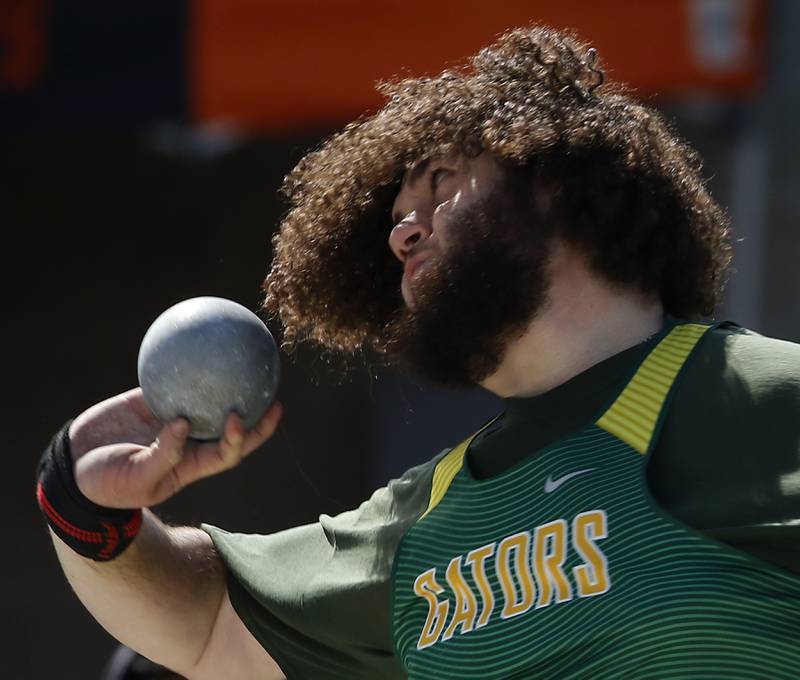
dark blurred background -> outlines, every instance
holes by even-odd
[[[713,193],[730,211],[736,231],[737,269],[720,315],[781,339],[800,340],[798,276],[800,197],[800,76],[800,3],[789,0],[589,0],[478,2],[331,0],[177,0],[139,3],[53,0],[0,0],[0,221],[2,233],[4,400],[3,439],[7,464],[0,499],[5,592],[0,632],[0,679],[96,679],[116,644],[84,611],[63,578],[33,498],[34,469],[40,452],[63,422],[97,401],[136,385],[137,348],[149,324],[169,305],[195,295],[219,295],[257,309],[271,255],[270,240],[285,207],[277,194],[282,178],[305,152],[352,118],[381,106],[372,86],[376,80],[435,72],[460,62],[505,29],[534,21],[574,30],[597,47],[612,78],[628,81],[639,96],[663,110],[704,157]],[[280,396],[287,409],[275,440],[233,472],[196,484],[159,510],[170,522],[212,522],[232,530],[268,532],[354,507],[378,485],[467,435],[498,408],[495,399],[480,393],[447,394],[421,388],[403,376],[363,363],[346,375],[308,349],[285,360]]]

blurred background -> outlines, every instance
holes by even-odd
[[[351,119],[382,105],[373,82],[408,75],[433,74],[458,63],[510,27],[535,21],[573,30],[596,46],[612,78],[627,81],[638,96],[663,110],[704,157],[712,191],[731,214],[736,232],[736,272],[720,315],[769,335],[800,341],[800,295],[797,270],[800,253],[800,74],[800,3],[790,0],[526,0],[439,0],[171,0],[132,2],[0,0],[0,222],[2,229],[4,400],[2,435],[5,463],[1,494],[3,615],[0,619],[0,679],[97,679],[116,644],[85,612],[61,574],[34,500],[34,472],[40,451],[63,422],[93,403],[136,385],[136,351],[149,324],[168,306],[194,295],[219,295],[257,309],[271,254],[271,237],[285,208],[277,192],[283,177],[304,153]],[[190,488],[159,510],[170,522],[211,522],[235,531],[268,532],[354,507],[377,486],[468,434],[496,411],[497,401],[483,393],[445,393],[424,389],[400,375],[365,364],[346,375],[307,349],[285,360],[280,393],[287,414],[275,439],[238,469]]]

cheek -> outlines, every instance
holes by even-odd
[[[448,243],[449,238],[453,236],[454,227],[459,221],[459,215],[463,202],[463,195],[461,191],[458,191],[450,198],[438,204],[435,209],[433,215],[433,231],[441,245],[444,246]]]

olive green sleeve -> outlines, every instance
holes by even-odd
[[[687,369],[667,418],[648,473],[649,487],[660,504],[685,523],[741,550],[800,575],[800,379],[800,345],[763,336],[745,329],[724,327],[713,331]]]
[[[390,627],[390,575],[396,548],[409,526],[421,516],[428,502],[433,471],[437,458],[413,469],[376,492],[357,509],[332,517],[323,514],[318,522],[269,535],[235,534],[204,524],[229,571],[228,586],[232,604],[245,625],[280,666],[288,679],[383,679],[406,678],[403,668],[393,654]]]

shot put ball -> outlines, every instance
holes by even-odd
[[[154,321],[143,338],[138,357],[138,379],[146,402],[158,419],[165,423],[179,417],[186,417],[191,424],[189,436],[199,440],[215,440],[222,436],[227,415],[233,411],[240,415],[246,428],[250,429],[258,422],[273,401],[279,378],[279,355],[274,339],[265,325],[254,313],[235,302],[217,297],[198,297],[183,301],[167,309]]]

